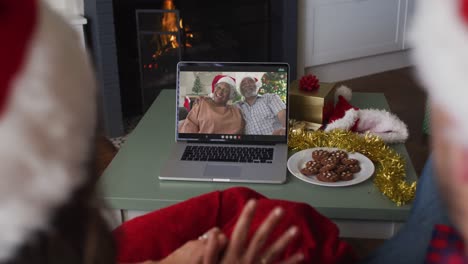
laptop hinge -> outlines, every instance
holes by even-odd
[[[283,143],[283,142],[228,142],[222,141],[224,142],[204,141],[186,141],[187,144],[212,144],[231,145],[265,145],[274,146],[274,145]],[[284,142],[284,144],[286,144],[286,142]]]

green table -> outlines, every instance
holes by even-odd
[[[249,187],[271,198],[284,199],[308,203],[337,223],[343,236],[348,237],[385,238],[392,236],[399,225],[404,222],[410,212],[410,205],[398,207],[379,192],[370,179],[358,185],[341,188],[323,187],[305,183],[288,173],[287,183],[281,185],[263,184],[249,184],[159,181],[158,177],[160,170],[168,156],[175,141],[175,90],[163,90],[157,99],[149,109],[136,128],[131,134],[103,175],[102,184],[105,199],[113,209],[121,211],[125,221],[143,213],[165,207],[198,195],[215,190],[220,190],[240,185]],[[371,107],[376,108],[389,109],[384,95],[377,93],[356,93],[353,96],[352,103],[358,107],[365,108]],[[409,158],[404,144],[398,144],[393,147],[407,159],[407,175],[410,180],[416,180],[416,174]]]

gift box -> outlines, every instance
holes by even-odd
[[[290,118],[297,120],[310,122],[320,124],[326,124],[333,111],[334,103],[334,94],[336,87],[336,83],[320,83],[320,87],[318,90],[310,92],[300,90],[298,86],[300,82],[296,81],[292,81],[289,96],[289,106],[290,111],[289,114]]]
[[[322,126],[322,124],[304,121],[290,120],[290,125],[288,126],[294,130],[300,129],[302,130],[315,131],[319,130]]]

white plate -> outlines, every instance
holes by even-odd
[[[350,158],[357,159],[361,168],[360,172],[354,174],[354,179],[349,181],[327,182],[320,181],[316,179],[316,175],[308,176],[303,175],[299,170],[305,167],[306,162],[312,160],[312,153],[313,151],[321,149],[329,151],[340,150],[337,148],[332,148],[320,147],[318,148],[314,148],[303,150],[298,152],[293,155],[288,159],[287,166],[290,172],[296,177],[306,182],[322,186],[337,187],[341,187],[353,185],[358,184],[368,179],[373,175],[375,168],[373,162],[367,157],[360,153],[354,152],[355,153],[348,152],[348,157]]]

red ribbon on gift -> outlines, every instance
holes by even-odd
[[[317,77],[315,75],[309,74],[302,77],[299,82],[299,89],[304,91],[308,91],[310,92],[318,90],[320,87],[319,81]]]

